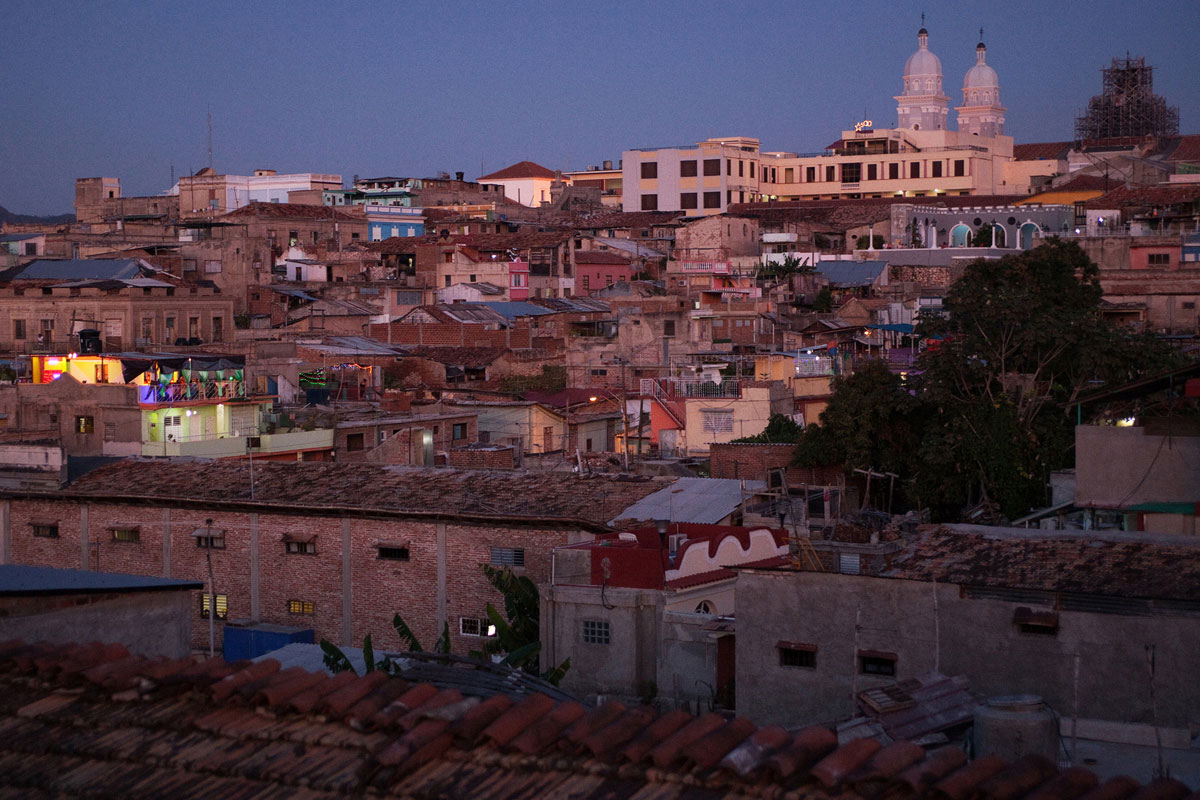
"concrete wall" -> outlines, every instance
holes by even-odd
[[[149,657],[181,658],[187,656],[191,647],[192,625],[192,593],[187,591],[158,591],[150,592],[108,593],[0,598],[0,640],[22,639],[28,642],[45,641],[59,644],[99,642],[124,644],[132,653]]]
[[[1200,436],[1149,436],[1143,427],[1127,427],[1084,425],[1076,427],[1076,503],[1080,505],[1113,508],[1147,502],[1193,502],[1197,500],[1197,488],[1200,484]]]
[[[1013,622],[1014,609],[1034,603],[971,598],[958,586],[906,580],[811,572],[740,571],[736,587],[737,608],[755,610],[754,618],[741,620],[737,630],[738,712],[761,724],[776,723],[793,726],[845,718],[851,713],[851,694],[891,680],[859,674],[855,648],[896,653],[896,679],[914,678],[936,669],[947,675],[966,675],[972,691],[982,695],[1037,693],[1062,717],[1072,716],[1076,657],[1079,665],[1078,713],[1081,718],[1140,723],[1153,722],[1145,645],[1156,645],[1158,725],[1180,728],[1200,722],[1200,686],[1194,679],[1194,666],[1200,658],[1200,617],[1177,614],[1140,615],[1058,611],[1059,629],[1054,635],[1021,632]],[[780,666],[778,641],[803,642],[817,647],[815,669]]]

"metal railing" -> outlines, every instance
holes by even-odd
[[[675,398],[741,398],[740,380],[732,379],[724,379],[720,383],[695,379],[661,378],[659,379],[641,379],[641,390],[643,394],[656,397]]]
[[[212,380],[208,381],[194,381],[187,383],[151,384],[139,386],[139,402],[145,404],[167,404],[192,401],[238,399],[246,399],[248,395],[244,381],[232,380]]]

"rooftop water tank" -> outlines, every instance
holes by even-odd
[[[1038,754],[1056,763],[1060,743],[1058,722],[1055,714],[1038,695],[1011,695],[991,698],[976,710],[974,717],[974,749],[976,758],[986,755],[995,755],[1011,762],[1025,755]]]

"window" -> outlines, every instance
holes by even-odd
[[[591,376],[607,376],[607,369],[591,369],[590,372]]]
[[[313,244],[319,243],[319,231],[312,231],[312,238]]]
[[[858,183],[861,179],[861,163],[846,163],[842,165],[842,182]]]
[[[378,545],[378,558],[384,560],[391,560],[410,561],[410,552],[407,544],[402,545]]]
[[[460,634],[465,636],[488,637],[492,637],[496,636],[496,628],[488,619],[482,618],[460,617]]]
[[[32,535],[41,538],[59,538],[59,529],[57,523],[32,523]]]
[[[779,665],[785,667],[794,667],[815,669],[817,649],[816,645],[802,643],[781,641],[777,645],[779,656]]]
[[[316,555],[315,539],[308,540],[292,539],[285,539],[285,554],[297,554]]]
[[[704,176],[716,176],[720,175],[721,161],[718,157],[718,159],[705,159],[703,163],[703,172]]]
[[[586,644],[597,644],[608,645],[610,642],[610,627],[608,621],[587,620],[583,620],[581,631],[582,642]]]
[[[954,161],[953,166],[953,175],[957,177],[965,176],[965,160],[959,159]]]
[[[697,177],[697,160],[685,160],[680,162],[680,177]]]
[[[183,259],[183,272],[195,272],[197,268],[197,263],[196,259]]]
[[[114,527],[110,528],[113,542],[117,542],[136,543],[140,541],[140,529],[136,526],[123,526],[121,527]]]
[[[738,177],[744,177],[745,173],[745,161],[739,159],[738,166]]]
[[[878,164],[867,164],[867,179],[872,181],[878,179]]]
[[[657,162],[641,162],[640,169],[641,178],[646,179],[655,179],[658,177],[657,172]]]
[[[675,320],[665,320],[663,327],[663,337],[675,337]]]
[[[805,182],[816,182],[816,168],[812,166],[806,167],[805,176]]]
[[[76,416],[74,427],[76,433],[86,435],[94,433],[94,416]]]
[[[224,530],[215,528],[197,528],[193,535],[198,548],[205,549],[226,549],[226,539]]]
[[[206,260],[204,263],[204,272],[207,274],[221,273],[222,269],[222,262],[219,260]]]
[[[112,422],[104,422],[104,432],[103,430],[104,441],[108,442],[117,441],[117,434],[116,423]]]
[[[25,320],[21,319],[13,319],[13,338],[19,340],[24,340],[26,337],[26,333]]]
[[[912,162],[909,166],[909,177],[913,179],[921,178],[920,162]]]
[[[348,434],[346,441],[346,447],[347,451],[360,451],[364,450],[364,433],[358,433]]]
[[[586,291],[590,290],[590,276],[586,275],[581,276],[582,284],[582,290]]]
[[[643,194],[641,197],[641,210],[646,211],[650,211],[659,209],[658,208],[657,194]]]
[[[1166,253],[1152,253],[1148,255],[1147,266],[1170,266],[1170,255]]]
[[[872,651],[859,651],[860,674],[892,677],[896,676],[896,664],[897,658],[895,654]]]
[[[937,178],[942,177],[942,172],[943,166],[941,161],[934,161],[931,166],[931,177]]]
[[[490,550],[490,556],[491,564],[501,566],[523,567],[525,564],[525,554],[523,548],[515,548],[493,547]]]
[[[289,230],[289,246],[294,246],[298,244],[299,238],[297,230]]]
[[[467,423],[453,423],[452,428],[452,439],[458,441],[467,439]]]
[[[175,327],[175,317],[170,315],[165,317],[164,325],[167,331],[167,338],[169,339]]]
[[[698,208],[698,194],[694,192],[680,194],[680,208],[684,210],[692,210]]]
[[[215,618],[222,620],[227,619],[228,611],[228,597],[224,594],[215,594]],[[213,596],[206,592],[201,595],[201,602],[200,617],[208,620]]]
[[[703,203],[705,208],[720,208],[720,191],[710,191],[708,192],[704,192]]]
[[[749,165],[749,176],[751,179],[755,178],[755,163],[751,162]]]
[[[899,163],[890,163],[888,166],[888,178],[891,180],[895,180],[899,179]]]
[[[702,410],[703,431],[709,433],[731,433],[734,428],[732,410]]]
[[[294,615],[315,615],[315,605],[312,601],[294,600],[288,600],[288,613]]]
[[[212,340],[220,342],[224,339],[223,332],[224,324],[223,317],[213,317],[212,322]]]

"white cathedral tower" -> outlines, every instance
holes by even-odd
[[[898,101],[898,127],[902,129],[923,130],[946,130],[949,100],[943,93],[943,75],[940,59],[928,49],[928,32],[923,26],[918,33],[918,49],[906,61],[903,78],[904,86],[902,94],[894,98]]]
[[[986,63],[986,48],[982,40],[976,47],[976,64],[966,72],[963,87],[963,105],[955,108],[958,113],[958,130],[963,133],[989,137],[1003,135],[1005,109],[1000,103],[998,78],[994,69]]]

